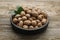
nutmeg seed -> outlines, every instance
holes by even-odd
[[[38,13],[36,11],[32,11],[31,15],[32,13],[32,17],[33,15],[34,17],[38,16]]]
[[[34,19],[32,22],[33,27],[34,26],[38,25],[37,24],[37,23]]]
[[[27,25],[23,25],[23,28],[27,29],[29,27]]]
[[[29,18],[30,18],[30,14],[26,14],[26,17]]]
[[[23,19],[19,17],[18,20],[19,21],[21,21]]]
[[[23,11],[19,14],[22,16],[26,15],[25,14],[25,12]]]
[[[42,24],[45,24],[47,20],[48,19],[43,18],[42,20]]]
[[[29,26],[30,29],[35,28],[33,26]]]
[[[17,18],[21,16],[18,14],[14,16]]]
[[[42,20],[43,16],[44,15],[39,15],[38,18],[40,20]]]
[[[27,14],[28,12],[30,15],[31,11],[32,10],[27,10]]]
[[[19,24],[20,27],[24,26],[23,25],[23,21],[20,21]]]
[[[39,27],[43,25],[42,24],[40,21],[38,24]]]
[[[28,17],[24,16],[23,15],[22,20],[27,20],[27,18]]]
[[[17,21],[17,18],[13,18],[13,22],[16,23],[17,23],[18,19]]]
[[[31,23],[31,21],[29,20],[25,20],[24,23],[26,25],[30,25]]]

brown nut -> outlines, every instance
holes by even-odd
[[[27,29],[29,27],[27,25],[23,25],[23,28]]]
[[[42,20],[42,24],[45,24],[47,21],[47,19],[43,18]]]
[[[37,15],[38,17],[38,13],[36,11],[32,11],[31,15],[36,17]]]
[[[31,21],[34,19],[30,18],[28,19]]]
[[[43,25],[42,24],[40,21],[38,24],[39,27]]]
[[[37,19],[38,20],[36,20],[38,24],[39,22],[41,21]]]
[[[37,11],[39,15],[41,13],[41,9],[39,9]]]
[[[35,28],[38,28],[38,26],[35,26]]]
[[[30,18],[30,14],[26,14],[26,17],[29,18]]]
[[[29,26],[30,29],[35,28],[33,26]]]
[[[19,14],[22,16],[26,15],[25,14],[25,12],[23,11]]]
[[[31,23],[31,21],[29,20],[25,20],[24,23],[26,25],[30,25]]]
[[[33,27],[34,26],[38,25],[37,24],[37,23],[34,19],[32,22]]]
[[[30,15],[31,11],[32,10],[27,10],[27,14],[28,12]]]
[[[24,16],[23,15],[22,20],[27,20],[27,18],[28,17]]]
[[[25,12],[26,11],[28,10],[28,7],[25,7],[23,8]]]
[[[20,27],[24,26],[23,25],[23,21],[20,21],[19,24]]]
[[[43,15],[39,15],[38,17],[39,21],[40,19],[41,21],[44,16]]]
[[[17,23],[18,19],[17,21],[17,18],[13,18],[13,22],[16,23]]]
[[[21,16],[18,14],[14,16],[17,18]]]
[[[36,17],[30,17],[34,20],[36,20]]]
[[[18,20],[19,21],[21,21],[23,19],[19,17]]]

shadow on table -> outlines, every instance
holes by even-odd
[[[45,31],[42,33],[34,34],[30,35],[32,34],[29,35],[21,34],[14,31],[19,38],[20,36],[19,40],[36,40],[40,39],[41,35],[42,35],[47,31]]]

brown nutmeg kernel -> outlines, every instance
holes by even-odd
[[[30,29],[35,28],[33,26],[29,26]]]
[[[20,27],[24,26],[23,25],[23,21],[20,21],[19,24]]]
[[[19,14],[22,16],[26,15],[25,14],[25,12],[23,11]]]
[[[29,7],[24,7],[24,9],[23,7],[24,11],[30,10],[27,8]]]
[[[38,28],[38,26],[35,26],[35,28]]]
[[[28,29],[28,26],[27,25],[23,25],[23,28]]]
[[[30,18],[30,14],[26,14],[26,17],[29,18]]]
[[[42,23],[40,21],[38,24],[38,27],[42,26]]]
[[[22,16],[18,14],[14,16],[17,18],[19,17]]]
[[[37,24],[37,23],[34,19],[32,22],[33,27],[34,26],[38,25]]]
[[[17,20],[20,21],[23,19],[19,17]]]
[[[24,16],[23,15],[22,20],[27,20],[27,18],[28,17]]]
[[[42,24],[45,24],[47,21],[47,19],[43,18],[42,20]]]
[[[34,19],[30,18],[28,19],[31,21]]]
[[[39,15],[38,17],[39,21],[40,19],[41,21],[44,16],[43,15]]]
[[[37,10],[38,14],[41,14],[42,10],[40,9]]]
[[[17,21],[17,18],[13,18],[13,22],[16,23],[17,23],[18,19]]]
[[[34,20],[36,20],[36,17],[30,17]]]
[[[28,12],[30,15],[31,11],[32,10],[27,10],[27,14]]]
[[[36,20],[38,24],[39,22],[41,21],[37,19],[38,20]]]
[[[32,11],[31,15],[35,17],[39,16],[37,15],[39,14],[35,11]]]
[[[30,25],[31,23],[31,21],[29,20],[25,20],[24,23],[26,25]]]

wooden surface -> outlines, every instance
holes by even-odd
[[[60,1],[58,0],[0,0],[0,40],[60,40]],[[17,5],[30,5],[37,6],[43,9],[44,10],[48,10],[46,11],[49,16],[50,22],[48,27],[46,31],[47,32],[41,33],[43,34],[31,35],[30,36],[24,35],[19,34],[21,35],[19,35],[13,32],[13,31],[10,24],[10,18],[11,14],[9,14],[9,11],[15,8]]]

